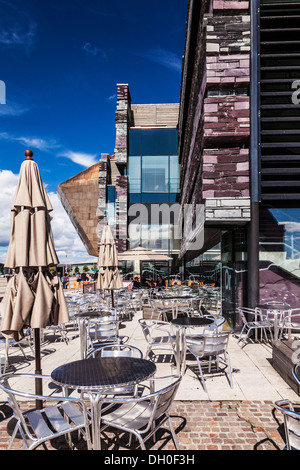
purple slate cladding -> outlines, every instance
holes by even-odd
[[[128,200],[128,176],[117,176],[116,181],[116,203],[117,207],[116,222],[116,229],[115,233],[116,237],[116,245],[119,254],[127,250],[127,226],[128,220],[127,216]]]
[[[130,124],[131,116],[131,98],[128,84],[117,84],[117,105],[115,115],[116,138],[115,143],[115,162],[120,163],[127,164],[127,154],[128,156],[127,148],[128,144],[127,141],[128,129]]]
[[[192,85],[188,96],[183,96],[184,100],[188,100],[188,110],[184,132],[181,136],[182,146],[181,154],[182,168],[182,203],[196,199],[197,204],[203,202],[206,198],[217,197],[231,197],[236,198],[249,196],[249,151],[245,148],[250,132],[250,115],[248,89],[250,74],[249,66],[250,58],[250,18],[248,14],[249,2],[239,1],[212,1],[213,8],[210,14],[205,14],[205,5],[200,15],[197,34],[197,40],[189,54],[195,54],[194,69],[191,75]],[[200,188],[193,184],[199,171],[201,172],[201,178],[197,177]],[[196,193],[196,198],[192,197],[192,192]]]

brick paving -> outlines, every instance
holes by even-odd
[[[282,450],[284,446],[284,433],[282,416],[274,407],[273,402],[269,401],[204,401],[174,401],[171,411],[172,420],[180,443],[180,451],[226,450]],[[0,451],[6,448],[15,422],[10,409],[6,403],[0,403]],[[163,430],[159,430],[156,435],[155,442],[148,440],[147,449],[151,451],[174,451],[174,446],[169,433]],[[103,444],[103,450],[115,451],[129,449],[127,437],[123,435],[117,436],[113,433],[107,431]],[[61,438],[46,444],[48,450],[63,450],[68,448],[63,438]],[[13,450],[21,450],[25,448],[22,439],[16,439],[13,445]],[[75,442],[75,447],[79,450],[86,450],[85,441]],[[44,450],[43,445],[37,449]],[[131,449],[136,448],[133,443]]]

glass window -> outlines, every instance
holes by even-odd
[[[169,179],[168,156],[142,156],[142,192],[163,193],[169,192]]]
[[[129,132],[129,155],[141,155],[141,129],[130,129]]]
[[[109,203],[114,203],[116,198],[116,190],[115,186],[109,185],[107,187],[107,199]]]
[[[180,166],[178,162],[178,156],[176,155],[171,155],[170,158],[170,192],[173,193],[179,192],[180,176]]]
[[[172,155],[178,155],[178,133],[177,129],[169,129],[169,137],[170,141],[169,154]]]
[[[140,203],[141,201],[141,193],[129,193],[129,201],[130,205],[132,203]]]
[[[142,155],[169,155],[169,129],[142,129]]]
[[[141,157],[139,156],[130,156],[128,159],[128,170],[129,188],[129,192],[132,193],[140,193],[141,191]]]
[[[300,254],[300,208],[267,207],[262,205],[260,209],[260,299],[261,303],[271,299],[287,303],[293,308],[298,308],[300,300],[300,270],[299,266]]]
[[[170,193],[169,196],[169,202],[171,203],[180,202],[179,194],[177,193]]]
[[[116,190],[115,186],[110,185],[108,186],[107,187],[107,200],[106,211],[106,215],[108,222],[109,225],[113,225],[115,220],[115,206],[116,194]]]
[[[169,202],[169,200],[168,193],[142,193],[142,198],[141,202],[144,203],[165,203]]]

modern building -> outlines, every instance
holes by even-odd
[[[115,152],[113,156],[102,154],[98,170],[94,174],[92,168],[61,184],[58,190],[62,201],[91,255],[96,253],[97,245],[91,234],[97,228],[98,243],[104,216],[108,217],[113,228],[119,252],[140,245],[172,255],[172,263],[157,268],[174,274],[184,269],[185,275],[205,283],[220,282],[222,313],[233,327],[238,323],[235,313],[238,305],[253,307],[268,299],[285,301],[293,307],[300,305],[300,94],[300,45],[299,36],[300,0],[279,1],[275,0],[188,0],[185,48],[182,69],[180,104],[132,105],[128,84],[117,85],[116,132]],[[94,192],[91,201],[86,203],[87,219],[79,212],[80,202],[70,196],[72,186],[79,190],[83,180]],[[146,271],[156,272],[154,267],[143,265]],[[163,217],[162,204],[166,211]]]
[[[188,269],[198,272],[205,280],[219,273],[221,281],[222,311],[233,325],[237,322],[234,313],[237,305],[254,307],[268,299],[285,301],[293,307],[300,307],[300,243],[300,183],[299,129],[300,109],[297,92],[300,67],[299,25],[300,1],[279,2],[275,0],[247,1],[190,0],[188,6],[186,38],[182,77],[179,122],[179,153],[181,168],[181,197],[182,211],[186,203],[195,205],[194,216],[189,218],[188,223],[204,244],[200,249],[190,249],[188,240],[182,239],[180,255]],[[202,220],[197,222],[195,215],[197,205],[202,207]],[[215,256],[208,256],[212,247]]]
[[[169,209],[176,204],[179,214],[179,185],[180,169],[178,161],[178,133],[177,129],[179,108],[179,104],[132,104],[128,84],[117,84],[117,103],[115,117],[116,137],[114,155],[102,154],[99,163],[82,172],[59,185],[58,194],[75,227],[90,255],[97,255],[103,224],[108,222],[112,229],[119,253],[140,245],[170,256],[174,261],[142,262],[143,276],[156,278],[161,273],[166,279],[177,270],[177,259],[179,251],[179,237],[175,238],[176,221]],[[124,275],[132,276],[135,269],[134,265],[123,262],[121,267]],[[84,189],[89,198],[85,198],[83,205],[80,195]]]

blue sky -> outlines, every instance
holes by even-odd
[[[114,121],[117,83],[129,83],[133,103],[179,102],[182,58],[184,50],[187,0],[153,0],[146,2],[139,0],[120,1],[84,0],[0,0],[0,79],[6,84],[6,104],[0,104],[0,180],[3,196],[0,206],[0,262],[5,254],[9,239],[7,214],[26,147],[32,149],[44,183],[54,202],[54,237],[59,250],[66,259],[76,255],[76,247],[80,247],[72,226],[68,225],[66,240],[58,227],[65,217],[54,192],[59,184],[99,160],[101,153],[114,153],[115,133]],[[72,242],[75,250],[68,256],[67,250]],[[56,213],[59,224],[55,225]],[[85,257],[84,249],[79,256]]]

